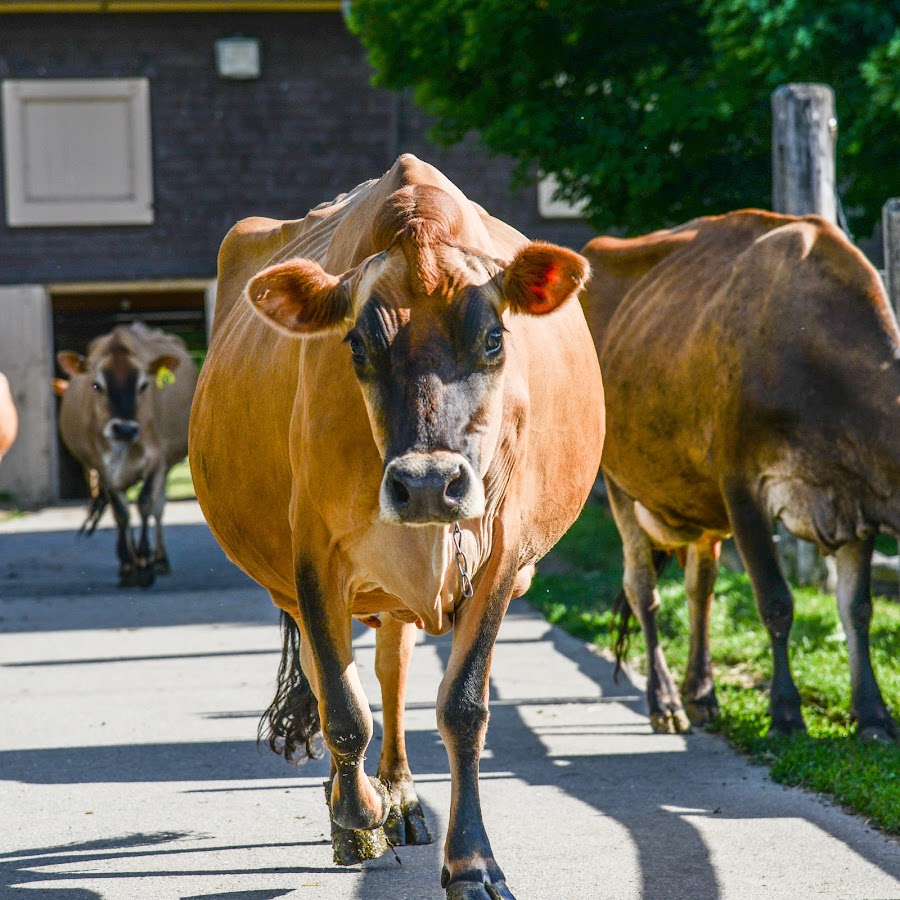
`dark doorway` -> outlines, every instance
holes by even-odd
[[[138,321],[177,335],[185,341],[198,366],[202,363],[206,350],[205,283],[200,281],[187,284],[169,285],[109,285],[60,287],[51,289],[53,318],[54,354],[62,350],[70,350],[85,355],[90,341],[120,325]],[[59,449],[59,482],[60,498],[64,500],[88,498],[88,489],[81,466],[67,450],[57,434]],[[57,370],[57,377],[64,374]]]

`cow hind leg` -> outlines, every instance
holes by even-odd
[[[793,619],[793,598],[790,588],[781,571],[773,542],[771,522],[754,496],[742,485],[730,485],[724,493],[736,544],[750,578],[760,616],[770,635],[773,658],[773,673],[770,697],[771,730],[784,734],[805,730],[801,709],[801,699],[790,670],[788,641]]]
[[[852,696],[851,705],[852,714],[858,725],[858,734],[862,740],[872,742],[900,740],[900,728],[887,709],[872,668],[869,645],[869,632],[872,613],[870,578],[874,539],[869,539],[844,545],[836,553],[838,584],[837,590],[839,609],[847,641],[851,673]]]
[[[406,683],[410,659],[416,639],[417,630],[413,624],[400,622],[391,616],[385,616],[382,625],[376,632],[376,673],[381,687],[383,718],[383,739],[377,777],[387,786],[391,800],[391,809],[384,827],[389,842],[394,846],[407,844],[414,845],[430,844],[433,839],[426,825],[424,814],[417,796],[406,752],[404,723]]]
[[[690,645],[689,658],[681,693],[688,717],[694,725],[703,725],[715,718],[719,710],[712,675],[709,648],[709,629],[714,585],[718,570],[718,559],[721,542],[705,538],[688,546],[685,574],[686,593],[689,607],[690,627]]]
[[[669,669],[658,637],[657,616],[660,601],[657,585],[657,563],[650,539],[640,526],[634,511],[634,501],[617,486],[610,478],[606,477],[609,501],[623,544],[624,566],[623,586],[629,605],[640,623],[646,644],[648,661],[647,696],[651,728],[658,733],[686,733],[691,731],[691,724],[683,708],[679,693]]]

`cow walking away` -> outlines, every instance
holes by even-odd
[[[83,467],[91,492],[91,504],[82,531],[92,534],[108,504],[112,507],[118,530],[119,586],[151,586],[157,574],[169,574],[170,568],[162,530],[166,477],[172,466],[186,457],[190,406],[199,373],[182,339],[136,322],[129,327],[121,326],[91,342],[86,358],[68,350],[57,354],[58,365],[71,379],[67,382],[54,381],[54,390],[63,397],[58,421],[63,442]],[[143,482],[137,503],[141,525],[137,544],[132,534],[126,491],[138,482]],[[155,542],[150,550],[150,518],[155,520]]]
[[[18,427],[18,415],[7,377],[0,371],[0,461],[13,443],[17,435]]]
[[[478,795],[478,767],[488,722],[488,674],[494,642],[509,600],[526,592],[536,563],[578,516],[598,470],[603,438],[602,388],[597,360],[576,296],[588,272],[583,257],[551,244],[532,243],[470,201],[438,170],[406,154],[387,173],[291,222],[254,218],[237,223],[221,246],[214,332],[191,416],[190,457],[197,495],[211,528],[230,558],[267,589],[286,616],[285,650],[276,699],[268,715],[272,745],[288,754],[307,751],[319,725],[332,758],[328,795],[336,862],[350,863],[382,853],[391,844],[430,841],[407,759],[403,725],[405,682],[417,626],[434,635],[453,630],[452,652],[437,698],[437,723],[451,762],[452,800],[441,882],[451,900],[513,898],[485,833]],[[384,736],[376,777],[367,777],[362,764],[374,727],[353,659],[351,628],[353,616],[377,627],[376,671],[383,692]]]
[[[876,533],[900,534],[900,333],[877,272],[834,226],[817,217],[794,217],[747,210],[692,221],[679,227],[630,240],[597,237],[582,250],[593,267],[593,279],[581,298],[604,373],[609,428],[602,461],[610,502],[624,544],[624,589],[645,634],[649,658],[648,701],[655,731],[685,731],[718,712],[707,647],[709,616],[721,540],[733,533],[772,644],[771,728],[786,733],[803,728],[800,698],[789,668],[788,638],[793,616],[793,597],[778,562],[771,532],[774,519],[836,558],[839,610],[847,637],[852,684],[852,712],[862,739],[887,740],[900,736],[882,698],[869,658],[870,566]],[[691,628],[690,655],[681,700],[658,644],[656,570],[662,550],[684,553]]]

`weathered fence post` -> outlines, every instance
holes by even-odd
[[[834,92],[828,85],[801,83],[779,86],[771,96],[772,111],[773,209],[777,212],[795,215],[817,214],[836,224],[837,218],[835,179],[835,143],[836,127]],[[810,584],[822,579],[827,571],[814,544],[794,538],[779,522],[778,529],[781,560],[788,574],[801,584]]]
[[[898,317],[900,320],[900,198],[892,198],[885,203],[882,211],[885,275],[885,282],[889,298]]]

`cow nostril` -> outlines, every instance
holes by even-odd
[[[463,499],[468,489],[468,480],[462,470],[458,470],[446,486],[444,494],[446,498],[453,502],[458,502]]]
[[[398,507],[403,507],[409,504],[410,500],[410,494],[406,485],[394,475],[390,478],[390,489],[393,500]]]

